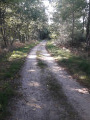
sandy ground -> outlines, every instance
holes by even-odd
[[[79,85],[80,84],[75,81],[77,80],[72,79],[70,75],[69,75],[64,71],[62,67],[58,66],[53,57],[52,58],[48,52],[47,52],[45,47],[46,43],[46,41],[44,41],[40,43],[40,44],[33,48],[27,58],[24,66],[21,73],[21,86],[18,91],[18,92],[22,94],[22,97],[17,99],[17,98],[13,100],[13,104],[11,108],[10,107],[10,111],[12,114],[9,120],[90,120],[90,95],[87,90],[87,89]],[[37,65],[37,59],[36,52],[39,50],[42,56],[42,60],[49,66],[46,68],[42,69],[38,66]],[[59,91],[54,92],[53,90],[53,92],[48,88],[49,84],[47,83],[51,80],[54,86],[55,81],[57,81],[57,84],[61,86],[60,89],[55,89]],[[58,97],[59,94],[60,94],[63,93],[63,95]],[[53,97],[54,94],[56,95],[54,97]],[[58,92],[58,94],[56,94],[57,92]],[[62,86],[62,90],[61,88]],[[56,98],[54,98],[55,97],[56,96]]]

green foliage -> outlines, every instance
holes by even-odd
[[[87,16],[87,4],[86,0],[57,0],[56,3],[56,10],[54,14],[53,15],[54,26],[53,27],[53,33],[56,33],[57,39],[62,42],[63,40],[66,44],[67,41],[67,44],[69,40],[70,42],[71,40],[72,44],[77,42],[77,44],[81,42],[86,38],[81,36],[85,36],[86,33],[85,28],[86,30]],[[55,28],[54,30],[55,26],[57,26],[57,31]],[[83,40],[81,41],[81,40],[81,39]]]
[[[42,55],[40,51],[37,51],[36,56],[37,54],[37,62],[38,60],[37,65],[38,66],[42,69],[46,67],[47,67],[47,65],[42,59]]]
[[[40,39],[39,36],[40,38],[39,33],[39,31],[41,31],[44,25],[44,28],[47,27],[47,19],[44,6],[42,2],[39,0],[12,0],[4,1],[6,0],[2,1],[4,2],[0,1],[1,5],[0,3],[0,14],[1,12],[0,17],[0,40],[1,38],[0,46],[5,47],[12,45],[14,42],[19,40],[21,42],[25,43],[26,41],[30,41],[32,39]]]
[[[82,83],[88,87],[90,87],[90,61],[86,60],[85,59],[80,57],[73,54],[69,51],[68,51],[65,49],[58,48],[57,46],[54,46],[52,42],[48,42],[47,47],[47,48],[52,55],[57,59],[58,63],[59,64],[65,67],[70,73]]]
[[[4,56],[3,59],[0,60],[0,119],[4,118],[8,113],[7,106],[10,99],[14,94],[15,93],[14,89],[17,87],[14,82],[14,84],[12,84],[14,80],[14,79],[19,77],[18,73],[20,69],[23,64],[26,57],[31,48],[37,44],[38,43],[33,43],[29,45],[24,46],[26,47],[19,48],[9,53],[6,53],[8,54]]]
[[[10,97],[14,95],[14,93],[13,89],[10,84],[9,82],[8,82],[4,84],[2,88],[3,90],[2,92],[0,89],[0,118],[1,118],[5,115],[7,111],[6,112],[7,105],[9,101],[10,98],[12,98]]]
[[[68,19],[71,15],[72,17],[72,12],[74,11],[76,15],[74,16],[77,17],[81,17],[77,15],[79,14],[77,13],[81,14],[82,10],[86,7],[86,1],[84,0],[78,0],[80,1],[76,0],[64,0],[64,3],[63,1],[61,5],[62,7],[61,8],[62,12],[61,10],[61,15],[62,15],[64,19]]]

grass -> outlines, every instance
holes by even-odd
[[[24,47],[20,48],[17,49],[13,51],[8,53],[1,59],[0,60],[0,119],[3,119],[6,115],[8,112],[7,107],[9,100],[14,94],[14,88],[17,86],[12,84],[14,80],[15,79],[19,77],[19,74],[18,73],[24,62],[26,57],[28,54],[28,53],[32,47],[33,47],[38,43],[33,43],[29,45],[25,45]]]
[[[55,107],[57,106],[58,111],[59,109],[59,116],[61,113],[60,119],[64,120],[65,119],[70,120],[74,119],[72,120],[76,119],[74,120],[78,119],[79,120],[79,116],[77,112],[75,111],[73,107],[69,102],[67,98],[62,89],[62,87],[60,83],[59,83],[55,77],[48,68],[49,67],[44,68],[46,67],[43,67],[42,75],[42,79],[41,79],[43,83],[43,84],[45,87],[46,88],[45,93],[48,92],[50,93],[46,95],[48,95],[47,97],[47,99],[49,95],[49,99],[50,101],[50,97],[54,102],[55,103]],[[62,110],[63,108],[63,112]]]
[[[47,81],[48,89],[51,91],[54,98],[62,101],[63,103],[62,99],[64,98],[65,100],[65,102],[66,100],[67,102],[66,97],[63,92],[62,89],[61,85],[57,82],[56,78],[55,78],[50,72],[48,76],[47,74]]]
[[[40,68],[44,68],[48,66],[42,61],[43,60],[38,59],[38,63],[37,64]]]
[[[54,56],[57,61],[59,65],[61,65],[67,69],[69,73],[71,73],[72,76],[78,80],[81,84],[86,85],[89,89],[90,87],[90,61],[88,60],[86,60],[80,57],[73,54],[68,50],[60,48],[54,45],[53,42],[49,41],[47,44],[47,48],[48,50],[52,55],[53,56]]]
[[[58,107],[62,108],[66,111],[62,111],[64,112],[61,119],[65,118],[64,119],[66,118],[67,120],[70,119],[68,120],[76,119],[76,116],[78,120],[79,116],[78,114],[74,109],[70,103],[69,103],[67,98],[63,91],[61,86],[58,82],[56,78],[47,70],[48,71],[48,75],[46,76],[46,80],[45,80],[48,86],[47,87],[51,95],[53,100],[57,101],[58,105]],[[68,117],[67,115],[68,113]]]
[[[41,52],[39,51],[38,50],[36,54],[37,54],[38,65],[37,63],[37,65],[41,68],[42,72],[43,80],[45,82],[44,87],[45,85],[47,90],[48,89],[50,94],[49,97],[51,94],[52,99],[57,103],[59,109],[60,108],[64,110],[61,118],[59,119],[64,119],[66,118],[70,120],[74,119],[79,118],[78,114],[70,104],[67,99],[67,98],[64,93],[61,86],[58,82],[57,80],[49,70],[47,66],[47,64],[45,64],[42,58]]]
[[[37,59],[38,63],[37,61],[37,67],[38,65],[41,69],[47,67],[47,64],[42,60],[42,56],[40,51],[37,51],[36,56],[37,54]]]

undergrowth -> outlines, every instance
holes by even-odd
[[[90,88],[90,61],[80,57],[81,56],[77,56],[73,54],[68,50],[64,49],[61,48],[56,46],[57,45],[54,45],[52,41],[50,41],[47,43],[47,47],[48,51],[53,55],[51,56],[54,56],[60,66],[61,64],[66,70],[67,68],[68,72],[72,74],[74,78],[75,78],[81,83],[84,85],[85,85]]]
[[[0,119],[3,119],[7,114],[8,113],[7,106],[10,99],[14,94],[14,87],[17,87],[14,85],[12,85],[12,81],[15,81],[13,80],[19,77],[19,74],[18,73],[24,62],[27,55],[31,48],[35,46],[38,43],[33,43],[29,45],[25,45],[24,47],[18,48],[15,50],[6,54],[3,58],[0,59]]]

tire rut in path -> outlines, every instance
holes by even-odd
[[[58,78],[56,73],[57,73],[57,69],[54,70],[53,70],[55,66],[56,65],[57,65],[47,52],[45,48],[46,42],[42,42],[33,49],[32,50],[28,56],[24,66],[21,73],[21,86],[22,86],[19,90],[20,94],[21,92],[23,96],[20,99],[14,101],[13,103],[14,105],[11,109],[12,115],[9,120],[61,120],[72,120],[72,116],[73,116],[73,120],[79,120],[79,118],[76,111],[74,115],[74,110],[71,111],[73,111],[73,115],[69,115],[71,114],[66,110],[64,105],[60,105],[59,100],[56,99],[56,100],[52,98],[51,94],[48,90],[46,86],[45,88],[46,82],[45,84],[45,79],[47,79],[48,78],[44,76],[48,76],[48,69],[46,73],[47,74],[43,73],[43,72],[37,65],[36,53],[37,51],[41,51],[42,53],[44,62],[46,62],[47,63],[49,67],[49,71],[51,71],[53,72],[57,79],[62,79],[62,76]],[[65,92],[67,96],[67,92],[65,90]],[[65,72],[63,71],[61,70],[61,72]],[[71,98],[70,101],[71,102],[72,102]],[[14,103],[16,101],[15,105]],[[70,97],[71,93],[69,96]],[[54,71],[56,70],[56,72]],[[65,79],[64,77],[63,79]],[[89,120],[88,118],[87,120]]]

